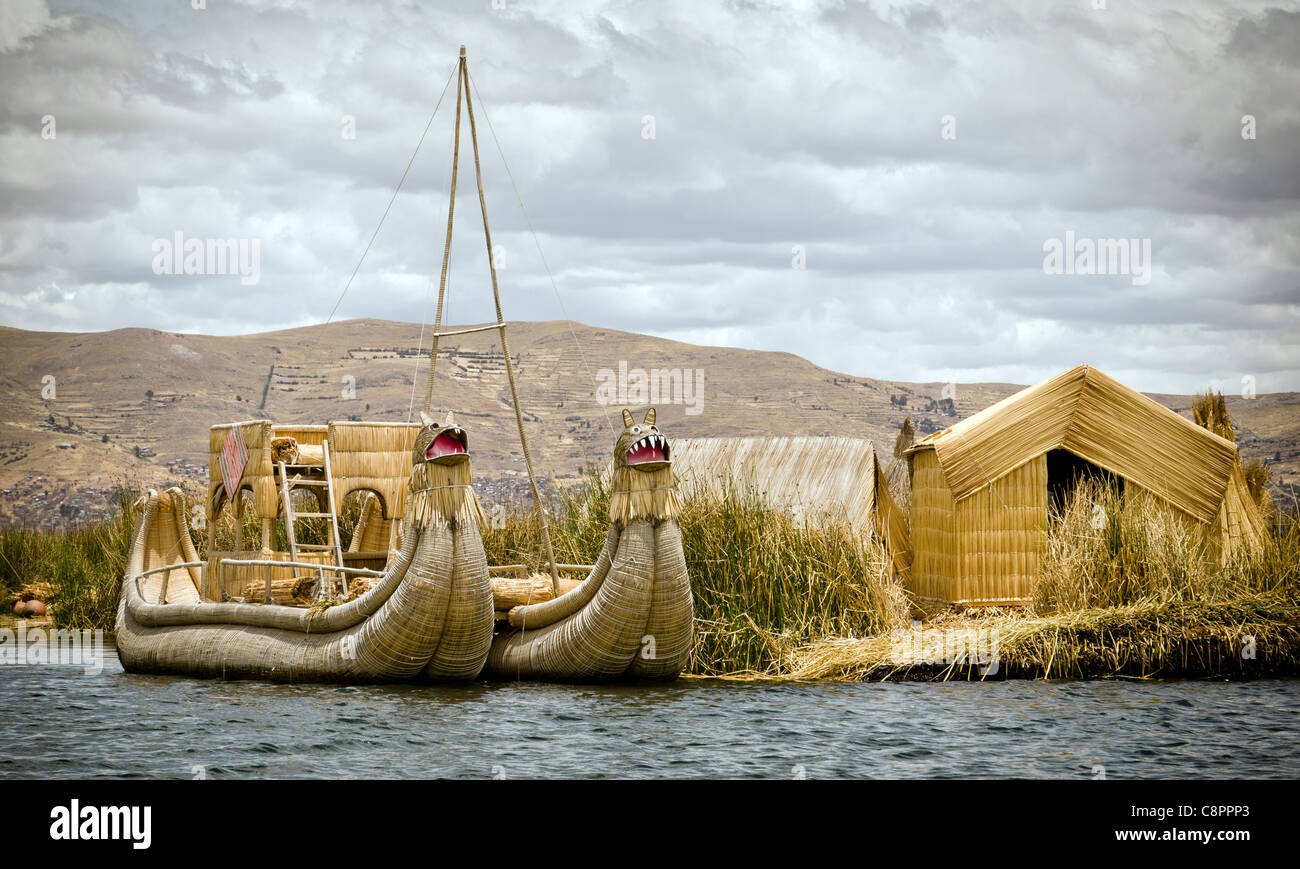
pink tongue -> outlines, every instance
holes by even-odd
[[[661,447],[655,446],[642,446],[633,452],[630,459],[633,464],[652,461],[665,461],[665,456],[664,451]]]
[[[444,434],[438,436],[425,453],[427,458],[435,458],[451,454],[458,454],[466,452],[463,445],[457,440],[448,435]]]

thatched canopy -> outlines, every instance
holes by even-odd
[[[753,489],[766,506],[789,511],[801,522],[844,521],[864,534],[879,533],[885,540],[897,568],[903,573],[909,568],[911,556],[905,517],[891,497],[879,459],[870,440],[846,437],[766,437],[706,438],[683,439],[673,442],[672,467],[687,498],[702,492],[721,497],[729,487],[740,493]]]
[[[907,453],[933,448],[954,500],[959,502],[1036,457],[1054,449],[1064,449],[1147,490],[1200,521],[1213,522],[1220,510],[1237,458],[1236,446],[1092,367],[1081,365],[1015,394],[954,425],[918,441]]]

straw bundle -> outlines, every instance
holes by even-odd
[[[296,440],[291,437],[274,437],[271,441],[271,459],[273,464],[283,463],[288,464],[294,463],[298,454],[298,446]]]
[[[358,599],[377,585],[379,581],[378,577],[358,576],[350,579],[348,585],[348,592],[342,601],[345,603]]]
[[[294,437],[283,436],[271,438],[271,459],[273,464],[296,464],[320,466],[324,466],[324,451],[322,445],[300,444]]]
[[[547,574],[538,573],[528,577],[492,577],[491,581],[495,610],[499,612],[507,612],[514,607],[544,602],[554,599],[556,595],[551,577]],[[576,588],[581,584],[581,580],[560,578],[560,591],[562,595]]]
[[[315,576],[303,575],[286,579],[272,580],[271,587],[271,595],[274,603],[283,605],[302,606],[310,605],[313,601],[315,585]],[[265,579],[251,580],[244,586],[243,595],[248,603],[262,603],[265,598]]]

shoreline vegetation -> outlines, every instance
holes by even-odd
[[[1028,608],[966,610],[926,606],[909,598],[881,543],[832,522],[804,527],[787,514],[763,506],[753,492],[729,491],[718,497],[687,498],[681,524],[695,599],[696,641],[687,674],[708,677],[838,680],[970,680],[1016,678],[1243,678],[1300,674],[1300,528],[1294,516],[1277,516],[1262,549],[1219,557],[1186,522],[1151,498],[1128,496],[1113,484],[1083,479],[1051,522],[1034,601]],[[133,523],[135,493],[123,487],[110,519],[53,531],[0,528],[0,586],[6,614],[20,592],[36,593],[49,604],[55,628],[112,630]],[[552,533],[557,561],[588,562],[600,548],[607,528],[608,488],[597,475],[556,497]],[[539,565],[540,529],[532,511],[508,511],[504,525],[483,530],[489,563]],[[233,521],[216,529],[218,547],[233,543]],[[355,507],[345,506],[340,524],[350,534]]]

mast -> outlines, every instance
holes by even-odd
[[[536,480],[532,458],[523,422],[515,375],[506,333],[506,324],[504,320],[481,173],[481,165],[470,89],[465,45],[461,45],[458,65],[457,104],[453,152],[453,165],[447,228],[428,381],[426,385],[425,414],[431,411],[434,376],[439,340],[442,335],[441,324],[451,243],[460,136],[460,119],[462,95],[469,122],[478,196],[481,212],[496,315],[496,327],[500,338],[516,421],[530,485],[539,521],[543,547],[556,597],[560,596],[559,576],[549,528],[549,521]]]

